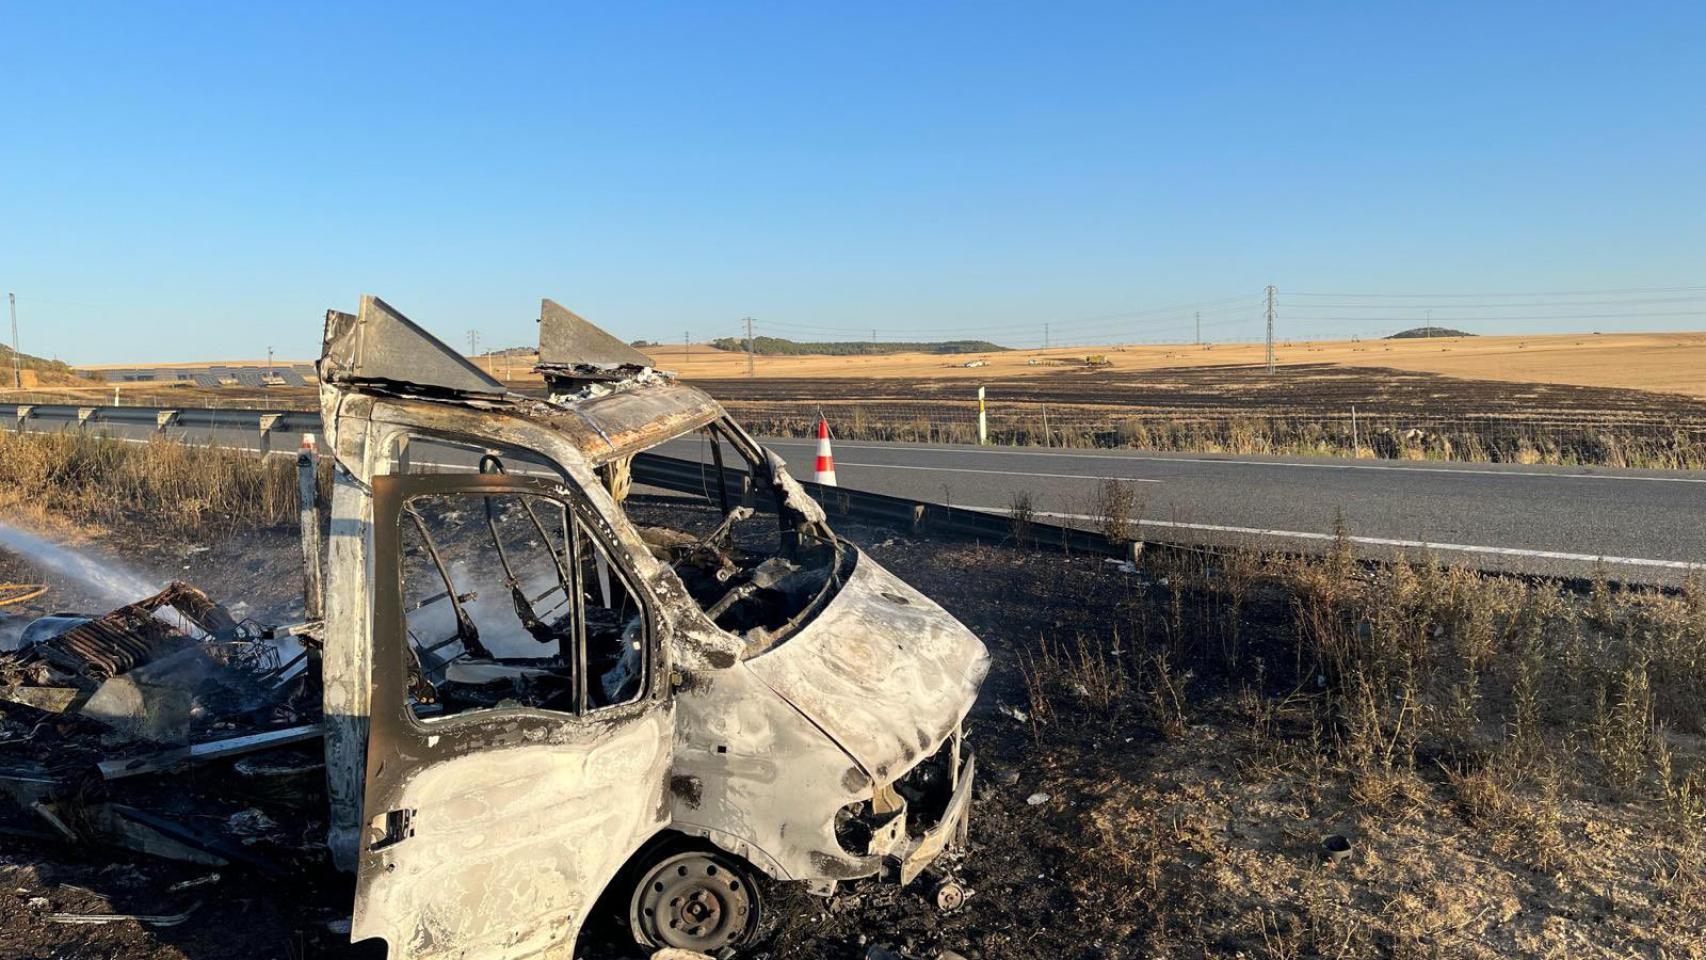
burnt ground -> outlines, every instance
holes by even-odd
[[[908,890],[862,881],[826,902],[789,890],[772,891],[772,922],[756,957],[852,960],[878,944],[921,959],[952,949],[967,958],[1213,956],[1704,956],[1699,921],[1706,899],[1698,841],[1653,840],[1652,807],[1612,804],[1588,791],[1566,797],[1536,838],[1565,845],[1567,862],[1525,851],[1522,828],[1471,821],[1431,767],[1378,798],[1323,760],[1322,734],[1287,712],[1293,697],[1290,599],[1284,592],[1253,590],[1241,612],[1248,676],[1202,675],[1134,655],[1146,636],[1198,633],[1162,570],[1129,571],[1100,557],[1067,557],[998,545],[935,542],[876,527],[843,525],[839,531],[965,622],[989,643],[995,664],[969,723],[981,777],[968,854],[947,869],[971,894],[962,908],[943,915],[931,905],[925,880]],[[279,882],[225,869],[221,882],[173,891],[170,885],[207,876],[208,869],[0,837],[0,957],[108,958],[374,957],[378,951],[350,947],[334,928],[349,903],[349,880],[313,869]],[[255,611],[290,612],[297,585],[295,541],[287,529],[247,533],[206,549],[114,535],[102,545],[139,567],[190,580],[227,601],[247,597]],[[1024,679],[1050,644],[1071,640],[1102,664],[1129,662],[1143,698],[1108,696],[1089,658],[1071,672],[1065,700],[1039,707]],[[62,925],[46,919],[51,912],[179,914],[196,907],[176,926]],[[607,919],[584,936],[583,956],[638,956]],[[1319,841],[1328,832],[1353,838],[1353,859],[1324,864]],[[79,587],[49,578],[56,590],[36,610],[80,607]],[[0,553],[0,577],[40,578],[13,558]],[[663,520],[662,507],[635,505],[641,519]],[[1252,707],[1251,693],[1280,706]]]
[[[1132,412],[1252,416],[1344,415],[1351,405],[1385,414],[1443,418],[1473,416],[1563,417],[1597,421],[1646,420],[1660,407],[1667,418],[1706,423],[1706,399],[1644,391],[1571,385],[1477,380],[1377,367],[1347,367],[1328,364],[1281,365],[1271,376],[1261,366],[1187,367],[1139,371],[1061,369],[1039,375],[970,381],[921,378],[747,379],[689,380],[719,400],[739,404],[784,401],[811,404],[836,400],[893,401],[970,400],[979,384],[986,386],[992,402],[1117,406]]]
[[[1652,391],[1560,384],[1480,380],[1374,366],[1356,367],[1328,364],[1280,365],[1272,375],[1259,365],[1195,366],[1141,370],[1051,367],[1033,375],[978,378],[695,378],[686,370],[681,378],[723,402],[744,406],[768,402],[803,405],[854,400],[876,402],[971,401],[979,384],[986,386],[992,402],[1116,406],[1134,413],[1168,412],[1181,415],[1292,416],[1344,415],[1351,405],[1377,413],[1438,418],[1493,416],[1551,417],[1600,422],[1653,420],[1656,410],[1667,420],[1706,424],[1706,398]],[[227,388],[138,387],[135,394],[144,402],[183,405],[231,406],[246,398],[248,406],[317,410],[317,394],[309,388],[273,388],[263,397],[242,395]],[[536,380],[510,383],[517,392],[537,394],[544,388]]]

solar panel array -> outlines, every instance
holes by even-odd
[[[257,388],[266,387],[269,369],[277,384],[295,387],[307,386],[317,382],[314,364],[280,364],[270,368],[265,365],[216,365],[188,367],[111,368],[99,370],[80,370],[81,374],[113,383],[160,383],[191,382],[199,386],[213,387],[231,385]]]

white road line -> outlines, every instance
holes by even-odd
[[[836,467],[852,467],[897,470],[912,470],[945,473],[995,474],[1005,476],[1059,479],[1101,480],[1115,480],[1127,482],[1163,483],[1160,479],[1069,474],[1019,472],[1015,471],[912,465],[884,464],[837,461]]]
[[[1706,570],[1706,561],[1695,562],[1594,555],[1577,553],[1477,545],[1468,545],[1388,538],[1347,536],[1347,541],[1365,545],[1398,547],[1414,549],[1587,562],[1686,570]],[[1273,538],[1330,541],[1337,539],[1336,534],[1143,519],[1130,522],[1145,526],[1232,533]],[[1040,518],[1101,521],[1096,515],[1037,511],[1032,515]],[[1005,508],[969,506],[963,508],[999,515],[1007,515],[1010,511]]]
[[[1445,476],[1462,475],[1478,475],[1517,479],[1555,479],[1706,484],[1706,477],[1645,476],[1617,474],[1559,473],[1542,470],[1503,470],[1450,466],[1448,461],[1436,461],[1443,465],[1438,467],[1337,463],[1316,463],[1289,461],[1265,461],[1200,457],[1120,456],[1104,454],[1067,453],[1059,450],[1028,450],[993,448],[961,449],[917,445],[905,447],[847,442],[840,445],[846,448],[911,453],[931,453],[951,455],[988,454],[1066,459],[1091,459],[1117,462],[1188,463],[1257,467],[1420,473]],[[785,439],[764,441],[767,446],[797,445],[809,447],[816,442]]]

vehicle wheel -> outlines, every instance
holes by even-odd
[[[673,947],[707,953],[748,944],[758,929],[762,899],[749,871],[735,859],[719,852],[691,851],[667,857],[645,872],[633,895],[630,910],[630,925],[637,942],[654,947]]]

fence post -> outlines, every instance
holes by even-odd
[[[317,451],[313,434],[306,434],[303,439],[297,457],[299,524],[303,569],[304,619],[311,621],[324,619],[321,538],[321,515],[318,496]]]
[[[1360,448],[1356,408],[1353,404],[1351,407],[1352,445],[1352,459],[1357,458],[1360,454]]]
[[[977,392],[978,402],[978,417],[977,421],[978,441],[980,445],[988,445],[987,419],[985,401],[985,387],[980,385]]]

